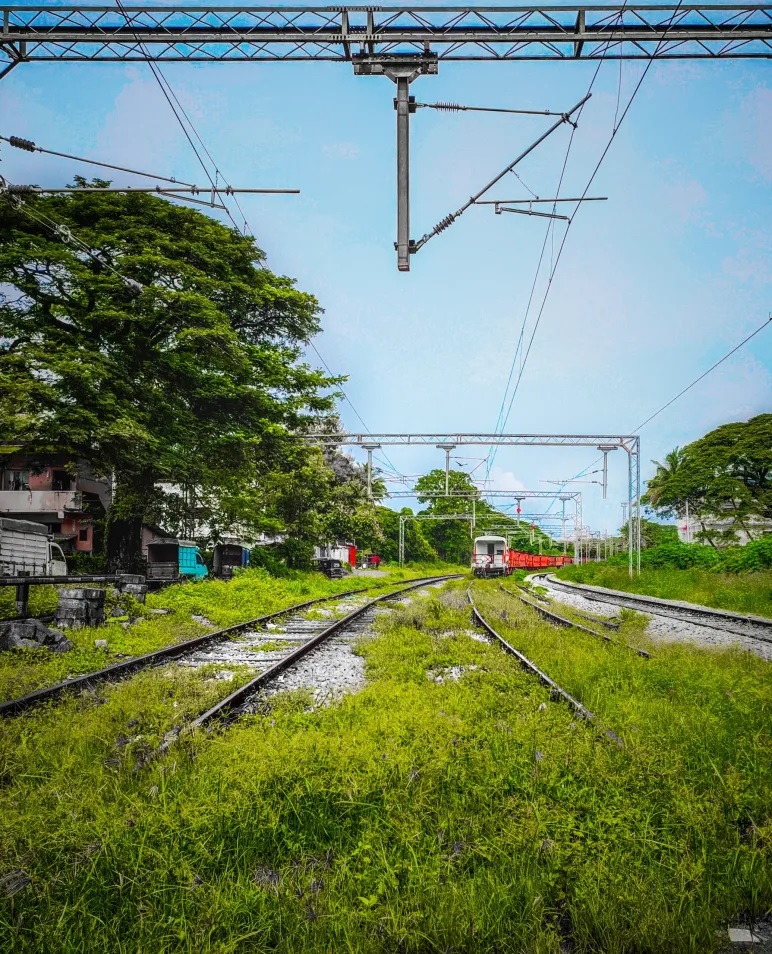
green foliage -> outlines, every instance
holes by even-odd
[[[772,538],[768,537],[751,542],[741,547],[737,546],[719,550],[709,546],[671,542],[653,546],[642,550],[641,555],[641,567],[647,569],[659,569],[670,568],[678,570],[693,568],[711,569],[720,572],[740,573],[757,571],[772,568]],[[628,567],[628,558],[626,553],[618,553],[604,562],[611,567]],[[576,567],[568,572],[582,572],[582,567]]]
[[[78,575],[98,575],[104,573],[106,569],[106,561],[103,555],[89,553],[77,552],[66,556],[67,564],[70,573]]]
[[[439,560],[438,554],[427,537],[425,530],[427,522],[410,520],[405,523],[405,562],[430,564]],[[397,563],[399,556],[398,548],[399,534],[399,518],[400,514],[386,507],[378,507],[376,512],[383,537],[380,552],[383,558],[390,563]],[[400,513],[412,515],[410,508],[403,508]]]
[[[33,458],[54,452],[88,460],[97,472],[116,474],[116,492],[108,527],[108,551],[113,563],[127,568],[138,561],[140,521],[157,503],[155,485],[159,480],[227,491],[239,501],[238,486],[255,484],[255,465],[264,469],[285,457],[289,434],[332,406],[332,398],[320,392],[336,382],[301,361],[302,347],[319,329],[319,306],[313,297],[296,289],[293,281],[262,268],[264,256],[252,241],[201,213],[150,195],[76,193],[58,197],[29,197],[19,209],[6,202],[0,208],[0,281],[8,290],[0,306],[0,408],[5,440]],[[36,218],[43,215],[68,228],[103,258],[101,262],[79,252]],[[127,287],[123,276],[141,284],[140,293]]]
[[[715,951],[718,931],[739,912],[758,917],[771,903],[768,665],[746,654],[665,645],[650,662],[531,617],[494,585],[474,587],[487,612],[512,616],[501,632],[625,737],[622,751],[580,722],[495,646],[472,639],[463,588],[421,599],[380,619],[377,636],[360,640],[370,685],[338,704],[318,709],[307,692],[275,695],[266,714],[247,718],[225,733],[201,734],[136,772],[139,761],[174,726],[234,687],[207,674],[165,669],[8,723],[0,744],[6,792],[0,828],[4,870],[23,869],[33,882],[0,909],[0,945],[21,954],[148,950],[163,954],[214,951],[329,952],[527,951],[536,954],[643,951]]]
[[[688,602],[772,618],[772,569],[762,569],[751,572],[732,571],[707,561],[705,565],[690,563],[679,569],[674,562],[653,566],[644,565],[642,553],[642,571],[640,576],[630,579],[626,565],[621,565],[618,560],[561,568],[557,574],[576,582]],[[709,547],[699,548],[709,557],[718,552]],[[685,555],[681,550],[677,557]],[[698,549],[692,545],[688,550]],[[727,551],[722,551],[720,556],[724,556]]]

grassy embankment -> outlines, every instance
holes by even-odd
[[[149,594],[145,605],[130,600],[133,623],[126,627],[127,617],[108,619],[107,626],[66,632],[75,647],[72,652],[57,654],[42,649],[0,654],[0,700],[6,700],[72,676],[100,669],[127,656],[136,656],[207,633],[211,628],[192,619],[193,615],[206,617],[217,629],[266,614],[296,603],[327,595],[415,577],[453,572],[451,567],[395,567],[383,578],[348,576],[341,580],[330,580],[318,572],[295,572],[284,578],[272,577],[262,570],[247,571],[228,582],[213,580],[174,586]],[[31,613],[53,613],[56,607],[56,587],[31,587]],[[13,615],[14,590],[8,587],[0,589],[0,615]],[[108,640],[108,650],[94,648],[95,639]],[[167,616],[153,615],[152,610],[171,609]]]
[[[680,600],[722,609],[754,614],[772,618],[772,570],[740,573],[725,573],[695,568],[642,569],[640,576],[630,580],[627,567],[608,565],[601,563],[587,563],[580,566],[567,566],[557,571],[557,575],[571,581],[674,600]]]
[[[22,869],[33,882],[5,904],[0,944],[21,952],[326,952],[554,952],[569,937],[580,952],[710,952],[717,944],[716,932],[738,913],[757,915],[772,903],[772,760],[769,665],[747,654],[665,645],[650,662],[584,634],[551,628],[491,583],[475,584],[476,599],[508,637],[625,739],[621,750],[581,723],[496,647],[471,639],[462,588],[424,599],[380,617],[377,637],[360,640],[370,684],[338,704],[314,711],[303,694],[277,695],[267,713],[246,719],[224,735],[202,736],[172,750],[164,760],[134,773],[137,755],[217,687],[173,685],[162,671],[100,690],[104,705],[78,699],[3,726],[4,812],[0,820],[3,871]],[[641,644],[634,619],[621,634]],[[456,682],[448,668],[465,669]]]

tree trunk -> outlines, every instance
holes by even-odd
[[[107,572],[145,573],[145,561],[142,555],[142,528],[147,508],[152,499],[154,484],[153,477],[141,476],[130,481],[121,478],[116,487],[114,498],[107,519],[106,550]]]

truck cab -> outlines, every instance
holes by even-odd
[[[197,579],[202,579],[208,575],[208,570],[201,555],[199,548],[193,541],[187,541],[179,540],[178,561],[179,572],[181,576],[190,577]]]

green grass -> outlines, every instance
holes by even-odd
[[[195,735],[140,771],[133,770],[146,746],[156,745],[166,730],[234,684],[164,669],[100,691],[104,705],[79,699],[5,723],[2,735],[4,813],[0,816],[1,874],[21,868],[33,882],[2,905],[0,948],[22,952],[281,952],[525,952],[557,954],[566,938],[581,952],[711,952],[718,944],[717,931],[739,912],[757,916],[772,904],[772,756],[769,665],[747,654],[666,645],[648,662],[586,635],[550,627],[490,582],[474,585],[477,601],[508,637],[624,737],[622,750],[579,721],[497,647],[471,639],[463,589],[457,585],[379,617],[376,635],[359,640],[369,679],[366,689],[325,708],[314,708],[307,693],[279,694],[265,713],[244,719],[225,734]],[[465,670],[458,681],[433,682],[427,675],[453,667]]]
[[[297,572],[286,578],[273,578],[265,570],[246,571],[230,581],[210,580],[170,587],[148,595],[146,607],[132,601],[132,612],[139,620],[126,629],[119,620],[109,620],[106,626],[66,632],[75,647],[71,652],[56,654],[44,649],[0,653],[0,700],[7,700],[72,676],[100,669],[127,656],[136,656],[210,632],[209,628],[193,621],[192,615],[203,615],[219,628],[271,613],[290,605],[323,596],[421,576],[453,572],[452,568],[438,567],[390,568],[388,577],[376,580],[352,576],[333,581],[316,572]],[[51,603],[49,611],[55,610],[54,587],[31,587],[32,597]],[[169,616],[152,616],[146,612],[153,608],[165,608],[173,610]],[[108,640],[108,651],[94,649],[95,639]],[[12,592],[12,588],[0,588],[0,592]]]
[[[772,570],[749,573],[719,573],[710,570],[692,569],[679,570],[674,568],[642,570],[640,576],[630,580],[626,567],[608,566],[601,563],[589,563],[578,566],[568,566],[560,569],[557,575],[571,581],[675,600],[680,600],[717,608],[772,617]]]

